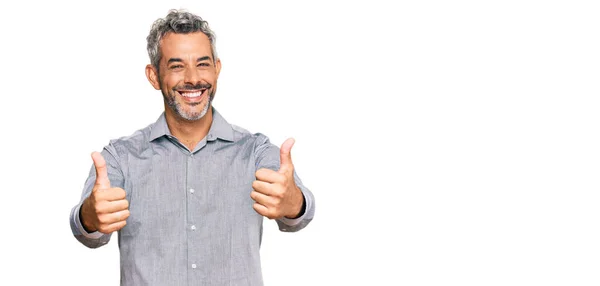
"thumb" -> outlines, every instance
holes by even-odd
[[[93,152],[92,157],[94,164],[96,172],[96,182],[95,184],[99,186],[101,189],[105,189],[110,188],[110,182],[108,177],[106,165],[106,161],[105,160],[101,154],[97,152]]]
[[[291,155],[291,149],[296,141],[292,138],[288,138],[282,145],[280,149],[280,173],[282,173],[286,171],[293,170],[293,165]]]

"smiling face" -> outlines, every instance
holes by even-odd
[[[160,43],[160,51],[161,57],[158,70],[150,64],[146,68],[146,75],[155,89],[160,89],[164,98],[166,116],[174,116],[178,119],[193,121],[201,119],[207,113],[216,92],[217,81],[221,66],[220,60],[213,60],[211,46],[208,37],[202,32],[184,34],[168,33],[162,39]]]

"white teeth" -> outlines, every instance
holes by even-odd
[[[181,95],[185,97],[192,98],[198,97],[202,95],[202,91],[197,91],[199,92],[180,92]]]

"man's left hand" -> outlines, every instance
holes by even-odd
[[[295,183],[294,176],[294,168],[291,157],[291,148],[295,142],[293,138],[288,138],[282,145],[280,149],[280,167],[279,171],[262,168],[255,173],[256,179],[252,184],[253,190],[250,195],[255,202],[253,207],[256,212],[270,219],[275,219],[283,217],[292,218],[296,218],[301,213],[304,198],[302,193]]]

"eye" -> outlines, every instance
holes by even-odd
[[[179,69],[183,68],[183,65],[174,65],[169,67],[171,68],[169,69]]]
[[[198,67],[208,67],[211,65],[209,63],[203,62],[204,63],[200,63],[199,62]]]

